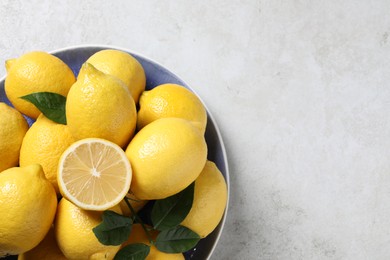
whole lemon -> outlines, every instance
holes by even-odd
[[[129,89],[134,100],[137,104],[140,95],[145,89],[146,82],[146,78],[144,70],[142,66],[133,56],[126,52],[118,50],[110,49],[99,51],[92,55],[87,61],[89,63],[99,70],[105,73],[116,77],[123,81]]]
[[[178,118],[162,118],[149,124],[139,131],[130,143],[126,150],[126,154],[130,160],[133,170],[133,178],[130,189],[136,197],[145,200],[162,199],[177,193],[184,189],[196,179],[202,170],[205,164],[207,155],[207,146],[204,138],[201,132],[190,122],[186,120]]]
[[[189,213],[180,225],[185,226],[195,232],[203,238],[209,234],[214,230],[221,220],[227,203],[227,188],[226,183],[222,174],[214,163],[210,161],[207,161],[205,166],[198,178],[196,179],[195,184],[194,198],[192,207]]]
[[[128,239],[122,246],[122,248],[127,245],[137,243],[142,243],[147,245],[150,246],[150,251],[148,255],[145,259],[146,260],[158,260],[162,259],[167,260],[183,260],[185,259],[183,255],[184,254],[178,253],[174,254],[162,252],[158,250],[155,246],[151,244],[144,230],[141,225],[142,224],[133,224],[132,229],[130,235]],[[149,231],[152,239],[155,239],[158,234],[159,233],[154,230],[153,231]]]
[[[92,229],[101,223],[102,219],[102,211],[88,211],[81,209],[64,198],[62,198],[58,205],[56,217],[54,225],[56,239],[59,247],[67,259],[73,259],[77,260],[82,259],[113,259],[115,255],[120,248],[120,246],[107,246],[100,243],[93,232]],[[112,210],[120,214],[121,214],[121,209],[117,206],[111,209]]]
[[[136,109],[134,101],[129,91],[123,82],[115,77],[104,73],[98,70],[92,64],[86,63],[81,68],[82,74],[71,88],[68,94],[66,105],[66,112],[67,124],[72,134],[77,140],[94,137],[108,140],[117,144],[122,147],[126,146],[134,133],[136,124]]]
[[[33,164],[25,167],[14,167],[6,170],[0,173],[0,257],[9,254],[13,255],[27,252],[36,246],[43,240],[50,228],[53,222],[57,205],[57,198],[54,189],[50,183],[45,177],[41,166],[37,164]]]
[[[53,55],[39,51],[35,51],[24,54],[19,58],[6,61],[7,76],[5,80],[5,91],[8,98],[17,110],[30,117],[36,119],[41,112],[31,103],[20,98],[21,97],[36,92],[51,92],[66,96],[70,88],[76,79],[71,69],[61,60]]]
[[[175,117],[186,119],[190,121],[204,133],[206,128],[207,120],[207,115],[206,110],[199,98],[194,93],[182,86],[175,84],[164,84],[156,87],[149,91],[144,91],[140,98],[140,109],[138,113],[137,128],[140,129],[146,125],[160,118]]]
[[[65,256],[63,254],[59,248],[56,241],[54,232],[54,228],[52,227],[49,231],[45,238],[35,247],[33,249],[18,256],[18,260],[38,260],[36,259],[43,260],[66,260]]]
[[[0,172],[11,167],[17,166],[19,161],[19,154],[21,145],[24,137],[28,129],[28,125],[25,119],[18,111],[4,103],[0,102],[0,159]]]
[[[57,180],[57,169],[59,160],[62,154],[74,141],[74,139],[69,130],[68,126],[56,123],[50,120],[41,114],[36,121],[27,132],[23,141],[20,152],[20,166],[23,166],[36,163],[42,166],[47,179],[51,182],[58,195],[59,191]]]

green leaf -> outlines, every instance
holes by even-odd
[[[105,245],[119,245],[126,241],[130,234],[132,226],[132,222],[131,218],[123,216],[107,209],[102,216],[102,222],[92,230],[99,241],[99,242]]]
[[[120,250],[119,250],[115,256],[114,260],[145,260],[148,255],[150,251],[150,247],[147,245],[141,243],[137,243],[135,244],[131,244],[124,247]]]
[[[189,212],[192,206],[194,194],[194,182],[185,189],[179,193],[165,199],[157,200],[154,205],[151,214],[151,218],[153,225],[154,229],[161,230],[165,230],[170,229],[179,225],[185,218]]]
[[[38,92],[19,97],[35,105],[46,117],[55,122],[66,125],[66,115],[65,111],[66,97],[56,93],[46,92]]]
[[[191,230],[183,226],[178,226],[169,230],[165,230],[159,233],[156,239],[155,246],[161,251],[168,253],[180,253],[185,252],[196,246],[200,239],[200,236]]]

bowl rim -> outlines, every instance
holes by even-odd
[[[128,53],[133,54],[139,57],[165,69],[170,72],[181,81],[197,96],[205,107],[209,117],[213,124],[218,138],[220,142],[221,146],[222,154],[225,165],[225,170],[226,172],[225,179],[227,187],[227,200],[225,209],[223,217],[220,223],[221,225],[220,230],[207,257],[208,260],[213,253],[221,237],[225,224],[227,216],[229,206],[230,198],[230,174],[227,155],[225,146],[219,126],[216,124],[216,120],[203,100],[193,89],[190,84],[185,81],[172,70],[166,66],[138,52],[131,49],[108,44],[76,44],[78,45],[73,45],[48,51],[47,52],[51,54],[83,48],[98,48],[115,49],[123,51]],[[0,78],[0,81],[5,81],[6,74]]]

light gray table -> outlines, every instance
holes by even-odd
[[[134,50],[163,64],[187,81],[203,99],[219,124],[227,147],[231,173],[231,194],[230,209],[225,229],[213,259],[390,259],[390,253],[390,26],[390,1],[307,1],[262,1],[258,0],[198,1],[90,1],[13,1],[8,0],[0,2],[0,56],[2,61],[32,50],[51,50],[77,44],[110,44]],[[0,74],[5,75],[5,68],[0,66]]]

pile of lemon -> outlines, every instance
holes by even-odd
[[[63,61],[51,54],[37,51],[28,53],[6,62],[7,76],[5,82],[5,92],[13,107],[0,102],[0,256],[19,254],[19,259],[113,259],[120,248],[129,243],[148,243],[145,232],[139,225],[135,224],[127,242],[117,246],[102,245],[91,230],[102,221],[102,211],[109,209],[123,215],[130,214],[123,201],[125,196],[131,196],[134,209],[139,210],[149,201],[163,199],[182,191],[191,184],[195,183],[192,208],[181,224],[204,238],[213,231],[222,218],[227,200],[227,188],[224,178],[214,163],[207,160],[207,146],[204,136],[207,120],[206,110],[197,96],[183,86],[167,83],[145,91],[146,77],[142,65],[130,54],[117,50],[103,50],[92,55],[82,66],[76,78],[71,70]],[[65,124],[48,118],[54,109],[45,95],[34,96],[45,108],[47,115],[25,97],[37,93],[55,93],[66,98],[64,108]],[[166,254],[149,244],[151,249],[147,259],[184,259],[183,254]],[[36,120],[30,128],[22,114]]]

